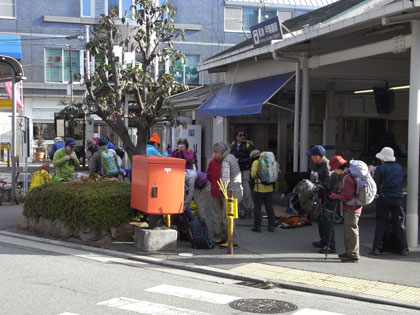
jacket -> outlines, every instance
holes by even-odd
[[[231,143],[231,154],[235,156],[238,160],[238,163],[241,171],[246,170],[250,170],[251,168],[251,161],[250,154],[254,149],[254,145],[252,141],[248,140],[244,141],[239,144],[236,140]]]
[[[362,210],[362,206],[355,206],[347,205],[346,203],[350,201],[355,197],[356,191],[356,183],[352,176],[350,174],[348,170],[340,176],[339,200],[342,201],[342,210],[350,210],[360,214]]]
[[[65,149],[65,147],[62,148],[58,150],[57,150],[55,154],[54,155],[53,164],[55,167],[56,172],[56,176],[62,178],[66,179],[70,179],[74,177],[74,171],[75,167],[80,165],[80,161],[79,161],[75,152],[72,152],[71,156],[72,154],[73,159],[68,160],[64,160],[64,157],[68,155]]]
[[[329,161],[328,159],[324,157],[324,160],[320,163],[314,163],[311,158],[309,164],[309,170],[312,171],[317,172],[319,176],[318,182],[324,187],[322,188],[328,189],[329,185],[330,176],[329,165]]]
[[[31,183],[29,189],[30,192],[33,188],[43,185],[47,182],[52,182],[52,177],[47,171],[42,169],[34,172],[31,177]]]
[[[168,157],[168,153],[166,150],[163,155],[155,148],[156,147],[150,144],[147,144],[146,147],[146,155],[154,155],[159,156]]]
[[[53,160],[55,152],[60,149],[64,147],[65,146],[65,142],[63,141],[58,141],[58,142],[53,144],[51,151],[49,156],[51,161]]]
[[[266,193],[273,192],[273,184],[270,184],[266,185],[261,182],[260,177],[260,172],[259,161],[258,159],[254,161],[253,161],[251,169],[251,178],[254,179],[255,184],[254,186],[254,190],[255,192]]]
[[[395,162],[385,162],[385,163],[377,167],[374,175],[374,179],[376,183],[378,191],[378,195],[381,197],[392,198],[403,198],[402,187],[403,175],[403,171],[401,165]]]
[[[231,154],[226,151],[223,155],[221,159],[221,178],[222,182],[226,184],[228,190],[232,190],[235,198],[239,199],[238,201],[242,200],[243,192],[241,172],[238,162],[235,156]]]
[[[189,149],[187,150],[188,149],[181,150],[177,149],[170,154],[170,157],[179,158],[186,160],[186,163],[185,168],[188,169],[193,169],[194,161],[194,151]]]
[[[186,194],[185,200],[185,204],[188,205],[191,201],[193,198],[195,189],[201,189],[205,187],[208,182],[207,178],[205,173],[194,171],[196,170],[191,170],[187,169],[186,171],[185,169],[185,183],[188,189],[187,196]]]
[[[218,185],[217,181],[220,179],[221,175],[221,163],[215,158],[213,158],[209,163],[206,174],[207,178],[211,184],[211,196],[219,198],[222,198],[223,196]]]

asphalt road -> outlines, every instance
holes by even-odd
[[[233,309],[228,303],[238,299],[271,299],[293,303],[298,307],[294,314],[329,314],[333,313],[362,315],[366,314],[419,314],[417,311],[327,296],[287,290],[277,288],[263,289],[244,285],[237,281],[123,259],[91,253],[84,251],[4,236],[0,236],[0,314],[65,314],[69,315],[110,314],[240,314],[244,312]]]

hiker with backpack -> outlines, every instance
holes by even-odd
[[[359,228],[358,223],[362,210],[362,205],[355,204],[354,200],[358,192],[356,182],[349,170],[350,166],[349,162],[341,157],[339,154],[330,159],[330,171],[333,171],[340,176],[340,184],[339,193],[330,193],[329,198],[341,201],[344,221],[344,237],[345,253],[339,254],[339,257],[342,262],[348,262],[357,263],[360,261],[359,244]]]
[[[326,206],[328,202],[329,189],[330,185],[330,178],[329,161],[326,156],[326,152],[323,146],[319,145],[315,145],[305,154],[310,157],[309,163],[310,177],[310,181],[316,185],[317,193],[317,198],[321,200],[321,205],[317,205],[320,209],[320,211],[316,211],[315,216],[317,220],[320,240],[312,243],[313,247],[319,248],[319,253],[335,253],[335,237],[333,221],[331,219],[327,214]]]
[[[187,207],[193,199],[197,206],[196,216],[197,215],[201,216],[204,220],[206,219],[205,208],[206,202],[211,199],[210,190],[210,184],[205,173],[189,169],[185,169],[185,183],[187,190],[184,203]]]
[[[250,158],[253,160],[251,170],[251,177],[254,181],[254,187],[253,191],[254,201],[254,226],[251,230],[254,232],[261,233],[261,220],[262,222],[261,209],[262,203],[264,203],[268,218],[268,232],[275,232],[275,217],[272,198],[273,198],[274,185],[278,178],[278,165],[274,158],[273,152],[264,152],[262,153],[258,150],[253,150],[250,154]],[[270,174],[272,178],[269,180]]]
[[[49,156],[51,161],[53,160],[55,152],[60,149],[64,147],[65,145],[65,143],[61,137],[55,137],[54,139],[54,143],[51,149]]]
[[[111,149],[107,149],[108,143],[109,141],[107,136],[101,136],[98,140],[98,150],[94,154],[88,164],[90,172],[91,173],[99,174],[105,176],[117,177],[119,173],[119,169],[117,161],[117,156],[115,151]]]
[[[249,155],[254,149],[254,143],[250,140],[246,140],[246,132],[245,128],[239,128],[235,130],[235,139],[230,146],[231,150],[231,154],[235,156],[237,159],[239,167],[240,167],[243,191],[243,198],[239,206],[239,214],[241,218],[251,218],[254,207],[253,203],[251,190],[249,184],[250,178],[251,160]]]
[[[370,254],[375,255],[379,255],[382,248],[383,240],[388,223],[388,214],[392,213],[392,221],[393,231],[398,240],[399,248],[399,254],[406,257],[409,253],[406,235],[405,220],[405,215],[402,206],[403,195],[402,191],[403,171],[401,165],[395,161],[394,150],[389,147],[385,147],[375,156],[382,162],[375,170],[374,175],[374,179],[378,188],[378,198],[376,201],[376,226],[373,247]]]

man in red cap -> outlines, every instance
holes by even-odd
[[[356,196],[356,183],[349,171],[349,162],[339,155],[330,158],[330,171],[333,171],[340,176],[340,186],[339,193],[331,193],[329,197],[331,199],[341,200],[344,220],[344,243],[346,252],[338,255],[342,262],[349,262],[358,263],[360,259],[359,246],[359,228],[358,223],[362,208],[361,206],[355,206],[347,204]]]

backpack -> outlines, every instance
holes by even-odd
[[[209,239],[208,234],[208,229],[206,223],[198,214],[191,223],[190,236],[191,243],[193,248],[196,249],[213,249],[215,244],[213,240]]]
[[[263,152],[260,154],[259,161],[259,165],[260,179],[263,184],[271,184],[275,183],[278,179],[279,173],[279,167],[278,163],[275,158],[274,154],[271,152]]]
[[[280,216],[280,223],[279,227],[284,228],[293,228],[303,226],[311,225],[310,221],[304,216],[296,214],[285,214],[284,216]]]
[[[106,149],[100,153],[102,170],[103,175],[108,176],[113,176],[113,177],[117,176],[119,172],[118,167],[116,163],[116,155],[114,151],[109,149]]]
[[[214,241],[208,238],[208,229],[206,224],[204,220],[199,216],[194,216],[190,208],[188,207],[184,207],[184,212],[178,215],[178,226],[180,234],[180,238],[186,240],[190,240],[191,244],[194,249],[213,249],[215,244]]]
[[[300,210],[304,212],[308,216],[312,216],[312,215],[316,216],[319,214],[318,189],[316,185],[309,180],[305,179],[297,184],[295,189],[296,191],[295,200],[292,202],[296,210]]]
[[[354,198],[350,201],[345,204],[355,206],[364,206],[370,204],[374,199],[376,195],[377,191],[377,187],[375,182],[370,173],[367,165],[363,161],[357,160],[351,160],[349,163],[349,174],[344,177],[343,182],[343,188],[345,180],[348,176],[352,176],[356,183],[356,193]]]

